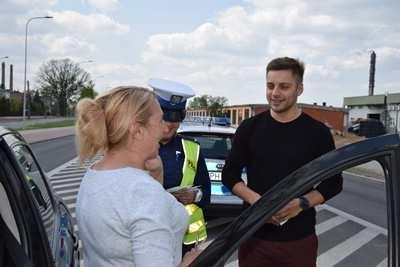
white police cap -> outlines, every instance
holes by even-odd
[[[148,85],[153,88],[155,94],[156,94],[161,106],[170,109],[185,109],[186,101],[189,98],[194,96],[195,94],[194,90],[191,87],[181,83],[169,80],[161,79],[151,79],[148,81]]]

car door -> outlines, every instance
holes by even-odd
[[[343,171],[366,162],[377,161],[382,167],[385,179],[387,210],[387,266],[400,267],[399,243],[400,239],[400,140],[398,134],[377,137],[346,146],[326,154],[295,171],[267,192],[252,206],[247,209],[226,228],[195,260],[190,266],[223,266],[228,259],[241,243],[250,238],[252,234],[264,224],[275,213],[295,197],[311,188],[318,183],[342,172]]]
[[[13,248],[10,248],[17,257],[17,260],[22,262],[16,262],[17,266],[29,266],[30,263],[34,266],[48,266],[50,262],[47,256],[46,249],[43,245],[42,239],[38,228],[38,224],[33,211],[32,201],[30,197],[29,189],[21,178],[19,168],[8,145],[4,140],[4,136],[0,136],[0,177],[2,189],[0,193],[2,194],[1,210],[1,214],[6,225],[15,238],[12,241],[9,237],[7,243],[13,245]]]
[[[28,145],[17,135],[10,134],[5,136],[11,149],[11,153],[15,158],[14,164],[22,180],[26,185],[31,199],[32,211],[38,223],[38,233],[41,238],[35,237],[41,241],[47,256],[49,266],[73,266],[79,264],[77,253],[77,241],[73,234],[73,226],[71,216],[66,207],[59,198],[55,195],[50,186],[45,175],[41,169]]]

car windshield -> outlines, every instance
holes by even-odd
[[[181,132],[183,133],[180,133],[184,136],[192,138],[199,143],[204,157],[210,159],[226,159],[231,149],[233,138],[233,134],[206,133]]]

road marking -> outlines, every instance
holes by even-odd
[[[79,192],[79,188],[73,188],[75,189],[62,190],[60,191],[56,190],[57,194],[63,198],[63,196],[61,196],[66,194],[73,193],[77,193]]]
[[[338,209],[333,207],[326,204],[324,204],[319,206],[320,209],[323,208],[336,214],[344,217],[368,228],[371,228],[377,230],[378,232],[387,236],[389,234],[388,233],[387,229],[384,228],[374,224],[355,216]]]
[[[68,187],[77,186],[79,187],[81,183],[82,182],[74,182],[76,183],[71,183],[67,184],[57,185],[53,186],[53,189],[60,189]]]
[[[63,164],[48,172],[47,173],[48,177],[51,177],[52,175],[57,173],[64,169],[68,166],[73,162],[77,161],[78,159],[78,157],[76,157],[71,160]]]
[[[75,181],[79,181],[79,183],[82,179],[82,177],[76,178],[68,178],[70,179],[63,177],[63,179],[52,180],[51,183],[53,186],[56,185],[66,183],[74,182]]]
[[[63,197],[61,198],[65,201],[72,200],[76,200],[77,198],[77,196],[75,195],[70,196]]]
[[[321,255],[318,256],[317,261],[317,266],[333,266],[354,252],[377,236],[380,232],[375,229],[370,229],[366,228],[349,238],[343,242],[332,248]]]
[[[388,265],[387,261],[388,263],[388,259],[386,257],[382,262],[377,265],[376,267],[387,267]]]
[[[325,221],[321,223],[316,225],[316,234],[319,235],[341,224],[347,221],[347,219],[343,217],[339,216],[336,216],[332,218]]]

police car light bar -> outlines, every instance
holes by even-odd
[[[220,117],[200,116],[186,116],[184,122],[200,123],[205,124],[206,122],[209,126],[213,125],[224,126],[230,126],[231,124],[230,118],[224,117]]]

